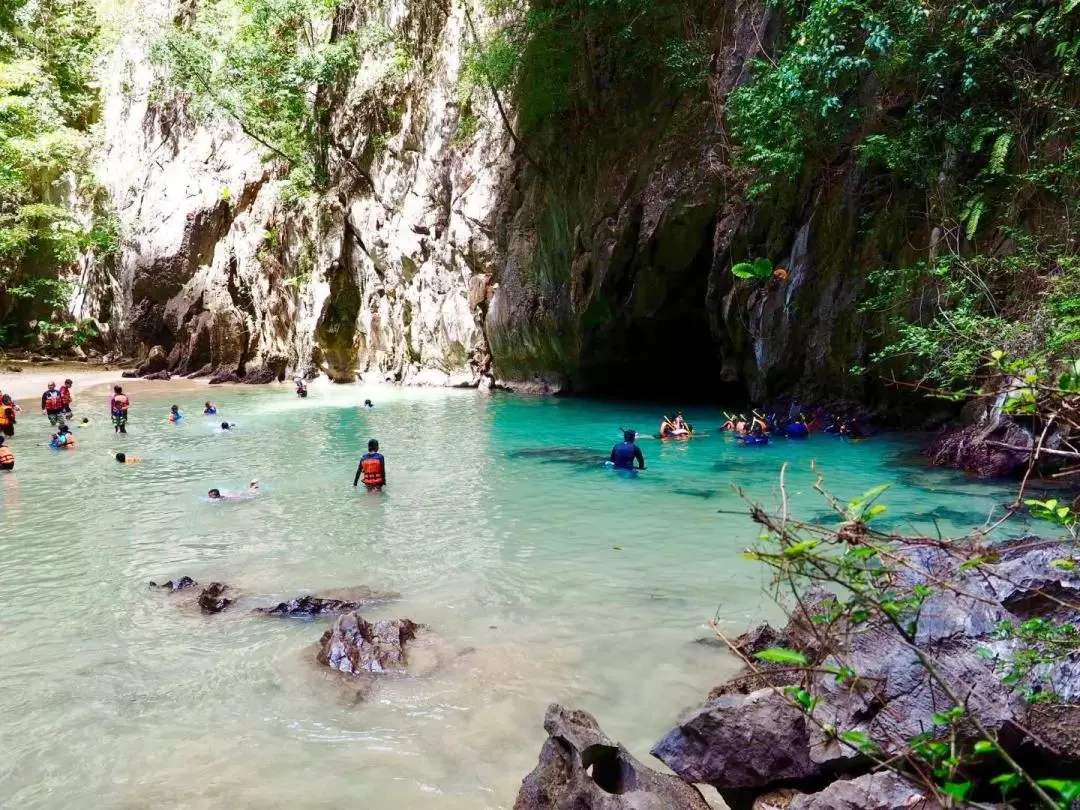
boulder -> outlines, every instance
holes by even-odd
[[[353,611],[339,616],[331,629],[326,631],[320,640],[320,649],[317,655],[318,662],[342,673],[357,674],[406,673],[408,661],[407,646],[426,628],[407,619],[385,619],[372,623],[367,621],[357,612]]]
[[[278,381],[278,375],[273,369],[267,368],[257,370],[247,373],[242,379],[243,384],[258,385],[262,385],[272,383]]]
[[[232,590],[228,585],[218,582],[213,582],[201,591],[198,600],[199,606],[203,613],[210,614],[215,614],[224,610],[232,604],[234,600],[224,595]]]
[[[171,379],[170,373],[166,370],[162,370],[154,373],[143,375],[143,379],[150,381],[167,381]]]
[[[213,385],[231,383],[240,383],[243,381],[236,372],[231,370],[220,370],[211,376],[208,384]]]
[[[167,370],[168,364],[168,356],[163,347],[159,345],[155,345],[151,349],[145,361],[139,366],[138,370],[139,376],[145,376]]]
[[[709,806],[697,789],[675,777],[648,769],[624,748],[607,737],[590,714],[552,704],[545,714],[544,727],[549,736],[543,745],[536,768],[524,779],[514,805],[514,810],[683,810],[709,810]]]
[[[138,378],[140,375],[138,370],[129,370],[122,371],[121,376],[123,378]]]
[[[271,608],[257,608],[255,612],[268,615],[304,618],[315,618],[333,616],[356,610],[362,607],[392,600],[401,596],[394,592],[381,593],[364,589],[358,589],[353,599],[313,595],[303,595],[278,604]]]
[[[149,582],[150,587],[165,589],[172,591],[180,591],[196,587],[199,584],[193,579],[185,575],[175,580],[169,580],[160,585],[153,581]]]
[[[835,781],[823,790],[810,795],[796,795],[788,806],[789,810],[941,810],[942,805],[906,779],[894,773],[886,771],[862,776],[852,780]]]
[[[1034,444],[1030,433],[1015,423],[1008,415],[996,415],[975,424],[964,427],[957,426],[948,428],[933,441],[927,452],[934,465],[954,467],[973,474],[980,478],[994,478],[1007,476],[1027,463],[1029,453],[1003,449],[994,443],[1029,448]]]

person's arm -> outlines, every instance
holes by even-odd
[[[43,393],[41,399],[41,408],[42,412],[46,412],[46,400],[47,398],[45,393]]]
[[[354,482],[353,486],[356,487],[360,478],[362,469],[362,462],[358,464],[357,469],[354,478]]]
[[[635,451],[634,456],[637,461],[639,465],[639,469],[645,470],[645,462],[643,454],[640,448],[635,445]]]

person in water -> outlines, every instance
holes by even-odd
[[[295,382],[296,388],[296,393],[297,397],[302,398],[306,398],[308,391],[305,382],[300,378],[296,378]]]
[[[15,434],[16,414],[16,409],[13,401],[10,396],[5,394],[0,399],[0,435],[12,438]]]
[[[73,382],[71,379],[65,379],[63,385],[59,388],[65,417],[70,418],[73,416],[71,409],[72,398],[71,389]]]
[[[362,478],[367,490],[381,490],[387,483],[386,479],[385,458],[379,451],[379,443],[375,438],[368,441],[368,452],[361,457],[354,478],[354,488]]]
[[[41,400],[41,409],[44,415],[48,418],[50,425],[64,424],[64,407],[61,393],[57,390],[54,382],[49,382],[47,389],[42,395]]]
[[[129,465],[142,463],[144,459],[137,457],[128,457],[123,453],[116,453],[115,460],[120,463]]]
[[[374,407],[372,402],[369,398],[364,401],[364,406],[368,408],[372,408]]]
[[[208,497],[212,500],[243,500],[253,498],[260,494],[259,482],[254,479],[250,481],[247,491],[243,493],[223,492],[219,489],[215,488],[208,490]]]
[[[235,423],[230,423],[226,421],[222,421],[220,425],[220,430],[224,431],[228,431],[235,427]]]
[[[66,424],[61,423],[56,434],[53,435],[50,442],[50,446],[57,449],[73,449],[76,445],[76,439]]]
[[[633,470],[635,460],[639,469],[645,470],[645,462],[642,450],[635,444],[636,432],[632,430],[625,430],[623,437],[623,442],[616,444],[612,449],[610,456],[610,462],[616,469]]]
[[[15,454],[11,449],[4,446],[5,437],[0,434],[0,470],[7,471],[13,471],[15,463]]]
[[[216,415],[217,413],[216,407],[210,402],[206,401],[204,407],[204,415]]]
[[[183,414],[179,410],[178,406],[174,404],[170,409],[169,422],[173,424],[177,424],[183,419]]]
[[[126,426],[130,402],[129,398],[123,391],[121,386],[117,385],[114,388],[114,394],[110,401],[110,411],[112,420],[114,427],[114,432],[126,434]]]

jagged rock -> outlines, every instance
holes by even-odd
[[[200,593],[198,600],[199,606],[203,613],[210,614],[215,614],[224,610],[232,604],[234,600],[224,595],[232,590],[228,585],[218,582],[213,582]]]
[[[257,608],[255,612],[278,616],[313,618],[333,616],[356,610],[362,607],[392,600],[401,596],[395,592],[378,592],[365,589],[355,589],[353,599],[332,598],[328,596],[304,595],[279,604],[272,608]]]
[[[166,369],[155,373],[143,375],[143,379],[150,381],[167,381],[171,379],[170,374]]]
[[[141,376],[146,376],[166,370],[168,366],[168,356],[163,347],[159,345],[155,345],[151,349],[145,361],[139,366],[138,371]]]
[[[339,616],[331,629],[326,631],[320,640],[320,650],[317,656],[318,662],[340,672],[351,674],[406,673],[408,659],[406,647],[426,628],[407,619],[386,619],[370,623],[355,611]]]
[[[242,381],[238,374],[233,371],[219,371],[211,377],[208,384],[212,385],[230,383],[241,383]]]
[[[514,805],[514,810],[674,810],[709,810],[709,806],[696,788],[674,777],[648,769],[625,749],[604,734],[593,717],[584,711],[568,709],[553,703],[545,714],[544,727],[549,736],[542,748],[537,766],[524,780]]]
[[[948,428],[934,440],[927,452],[934,465],[955,467],[974,474],[980,478],[1005,477],[1027,463],[1029,453],[1004,449],[987,443],[994,442],[1019,447],[1029,448],[1033,446],[1033,439],[1030,433],[1015,423],[1010,416],[1003,415],[993,415],[973,425]]]
[[[140,375],[138,370],[126,370],[121,372],[121,378],[138,378]]]
[[[266,368],[251,372],[245,375],[242,380],[243,384],[260,385],[272,383],[278,381],[278,375],[273,369]]]
[[[706,704],[688,715],[655,746],[653,753],[686,780],[712,784],[734,808],[747,808],[757,794],[781,786],[813,790],[824,780],[862,776],[869,767],[868,761],[819,726],[863,733],[887,754],[897,754],[897,744],[936,727],[932,715],[953,702],[889,622],[834,628],[827,647],[809,633],[806,617],[795,616],[783,631],[760,627],[736,641],[746,653],[778,641],[805,654],[815,669],[797,677],[816,701],[813,724],[784,696],[782,671],[776,670],[780,683],[769,684],[771,670],[764,664],[757,680],[741,674],[714,690]],[[918,585],[948,581],[953,588],[936,588],[922,604],[915,636],[921,650],[932,657],[937,671],[969,712],[1010,751],[1030,762],[1052,763],[1052,768],[1080,768],[1080,711],[1071,708],[1080,697],[1080,661],[1068,655],[1029,673],[1015,687],[1005,685],[993,659],[1007,660],[1020,643],[995,632],[1001,622],[1043,617],[1075,625],[1080,619],[1080,575],[1052,564],[1074,553],[1065,543],[1027,538],[995,546],[998,562],[962,571],[963,557],[930,545],[894,550],[906,560],[893,576],[898,600]],[[792,803],[792,808],[870,807],[879,805],[844,804],[861,783],[855,778],[856,788],[843,787],[811,804]],[[1024,689],[1040,689],[1050,682],[1061,703],[1029,705],[1021,696]],[[973,723],[959,723],[955,729],[957,742],[968,747],[983,736]],[[828,673],[840,666],[850,667],[864,686],[858,688]],[[810,616],[826,607],[831,597],[819,591],[806,600]],[[765,686],[744,695],[746,682]]]
[[[796,795],[788,806],[788,810],[941,810],[942,806],[927,793],[899,775],[887,771],[868,775],[851,780],[842,780],[832,783],[822,791],[809,795]]]
[[[149,582],[149,586],[174,591],[179,591],[189,589],[197,586],[199,584],[193,579],[185,575],[175,580],[169,580],[160,585],[153,581]]]

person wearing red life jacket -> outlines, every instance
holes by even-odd
[[[70,406],[72,402],[71,387],[74,382],[70,379],[65,379],[63,385],[59,388],[64,413],[65,417],[69,418],[73,415]]]
[[[366,488],[370,491],[381,490],[387,483],[384,457],[379,451],[379,442],[372,438],[368,443],[368,452],[362,456],[354,478],[354,487],[362,480]]]
[[[110,401],[110,411],[114,427],[114,432],[119,433],[126,433],[126,426],[130,401],[127,395],[124,394],[121,386],[117,385],[114,388],[114,394]]]
[[[57,390],[54,382],[49,382],[47,389],[42,395],[41,400],[41,409],[44,415],[46,415],[51,425],[64,424],[64,407],[61,392]]]

